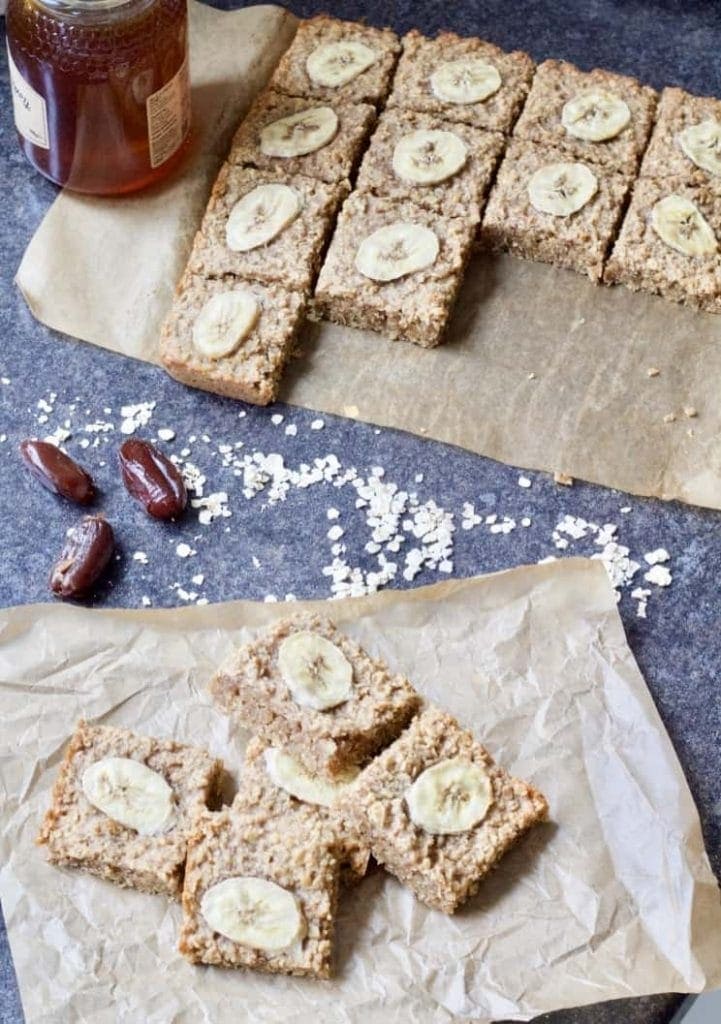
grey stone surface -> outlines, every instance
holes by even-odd
[[[219,465],[217,442],[242,440],[247,449],[281,453],[290,466],[331,452],[366,475],[372,466],[384,466],[387,478],[456,514],[454,575],[465,576],[535,561],[554,552],[551,530],[565,513],[619,525],[619,539],[637,560],[647,551],[663,545],[672,555],[673,586],[652,592],[647,619],[639,619],[627,590],[619,605],[630,642],[673,741],[701,814],[707,846],[716,873],[721,874],[721,708],[718,692],[721,664],[719,585],[721,574],[721,518],[719,514],[625,495],[586,484],[563,489],[541,474],[527,473],[533,486],[519,489],[517,470],[423,439],[326,416],[323,431],[309,430],[313,414],[291,409],[247,409],[241,420],[237,404],[177,386],[157,369],[56,337],[34,322],[10,280],[26,244],[56,191],[28,167],[16,146],[10,117],[6,66],[0,60],[0,157],[1,203],[0,374],[11,382],[0,386],[0,489],[0,605],[49,600],[46,581],[49,567],[77,513],[31,481],[18,463],[17,444],[24,436],[44,434],[70,413],[76,433],[67,445],[94,473],[102,490],[98,504],[115,526],[122,557],[110,582],[95,596],[98,606],[137,606],[145,594],[158,606],[178,603],[175,581],[191,588],[191,574],[204,573],[202,592],[210,601],[292,594],[300,598],[329,596],[329,581],[322,570],[331,560],[326,508],[339,508],[350,562],[372,568],[374,560],[362,550],[370,536],[350,488],[316,487],[292,492],[286,502],[270,506],[261,494],[250,502],[243,497],[240,481]],[[634,74],[657,86],[672,82],[701,93],[721,95],[721,15],[717,3],[596,0],[570,5],[547,0],[510,4],[503,0],[460,0],[455,4],[344,0],[327,6],[337,16],[360,17],[403,30],[416,25],[428,32],[443,28],[484,36],[504,46],[526,48],[537,59],[554,56]],[[166,450],[177,451],[195,434],[192,459],[207,473],[209,490],[227,490],[233,516],[200,530],[194,516],[170,527],[151,522],[125,495],[115,471],[115,435],[97,449],[80,450],[81,424],[98,417],[119,424],[121,405],[153,399],[157,403],[152,421],[138,436],[153,436],[157,427],[170,426],[178,435]],[[681,998],[661,996],[568,1011],[541,1018],[552,1024],[667,1024]],[[486,527],[460,530],[461,508],[469,500],[480,512],[532,518],[532,526],[504,535],[491,535]],[[22,1018],[4,932],[0,926],[0,1024],[17,1024]],[[39,425],[37,402],[53,390],[58,395],[47,424]],[[175,544],[183,538],[198,552],[184,563],[174,555]],[[598,549],[585,540],[566,552],[588,554]],[[423,571],[412,585],[438,580],[437,572]],[[298,14],[315,13],[315,4],[291,3]],[[146,567],[130,557],[138,549],[149,553]],[[279,427],[270,418],[278,411],[287,417]],[[286,424],[297,424],[297,436],[285,435]]]

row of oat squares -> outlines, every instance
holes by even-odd
[[[594,281],[621,282],[714,312],[721,312],[721,102],[667,87],[660,96],[633,78],[601,70],[585,72],[563,61],[548,60],[536,67],[524,52],[508,53],[485,41],[445,33],[431,40],[412,30],[400,42],[393,32],[323,16],[301,23],[294,40],[240,126],[216,182],[173,307],[161,333],[161,357],[170,373],[191,385],[262,404],[273,401],[304,316],[373,330],[428,347],[440,341],[474,245],[551,263],[587,274]]]
[[[250,644],[235,651],[213,678],[209,689],[218,705],[252,733],[232,804],[218,808],[225,778],[224,765],[202,749],[142,736],[118,728],[79,723],[65,756],[38,839],[55,865],[80,868],[119,885],[182,900],[183,917],[179,949],[191,962],[329,978],[339,890],[365,876],[371,855],[429,907],[451,914],[477,890],[481,881],[516,840],[547,815],[547,800],[532,785],[510,776],[452,716],[422,700],[407,679],[367,653],[326,618],[302,615],[281,621]]]

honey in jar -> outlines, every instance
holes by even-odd
[[[187,0],[9,0],[7,12],[8,53],[15,120],[21,147],[31,163],[49,179],[72,190],[97,194],[118,194],[143,188],[169,173],[182,157],[188,137],[190,118],[187,36]]]

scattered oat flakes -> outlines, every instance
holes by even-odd
[[[670,585],[672,581],[672,575],[670,571],[666,566],[659,564],[654,564],[644,575],[644,579],[648,582],[660,587],[666,587]]]

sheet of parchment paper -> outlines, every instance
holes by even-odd
[[[478,257],[471,264],[446,345],[432,351],[328,324],[307,329],[303,354],[283,388],[281,398],[293,404],[420,433],[519,466],[565,473],[629,491],[721,509],[721,319],[620,288],[599,288],[573,273],[505,258]],[[293,16],[275,7],[250,8],[230,14],[191,4],[195,139],[194,157],[175,181],[132,199],[96,200],[65,193],[52,206],[26,251],[16,279],[37,319],[60,331],[130,356],[157,362],[157,337],[234,120],[238,119],[290,39],[296,23]],[[699,416],[688,419],[683,408],[697,410]]]
[[[425,908],[393,879],[379,871],[343,896],[337,930],[337,976],[323,983],[193,967],[175,953],[180,907],[74,872],[51,867],[33,843],[68,736],[79,716],[206,745],[237,770],[243,741],[204,693],[208,677],[233,645],[290,610],[286,607],[244,602],[170,611],[89,611],[72,606],[33,606],[0,612],[0,759],[1,785],[0,891],[28,1023],[73,1020],[234,1024],[241,1019],[273,1024],[281,1020],[416,1024],[460,1020],[523,1019],[553,1008],[652,992],[693,991],[721,984],[721,900],[703,848],[698,816],[679,764],[624,637],[613,592],[600,563],[578,559],[338,603],[304,603],[299,606],[323,610],[375,654],[409,675],[424,695],[451,710],[513,771],[534,781],[549,798],[550,818],[513,850],[470,903],[453,918]]]

